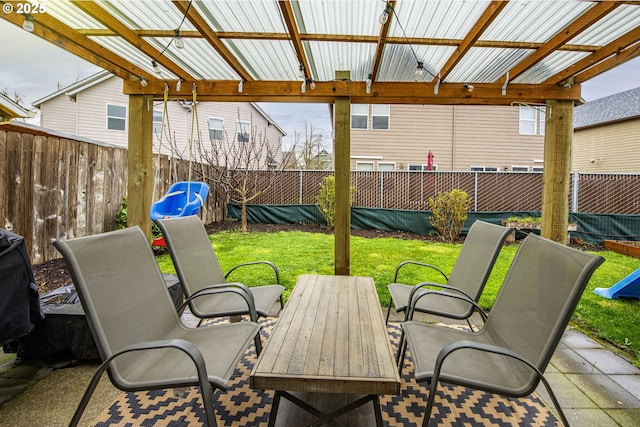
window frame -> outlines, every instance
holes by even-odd
[[[159,110],[153,110],[153,125],[152,123],[154,135],[155,134],[159,136],[160,136],[162,132],[164,113],[163,111]],[[156,120],[156,114],[160,114],[160,121]]]
[[[209,134],[209,139],[211,140],[215,140],[220,141],[224,140],[224,119],[222,118],[215,117],[211,116],[213,117],[208,117],[207,121],[207,125]],[[212,128],[211,125],[211,120],[217,120],[221,122],[221,127],[219,128]],[[219,132],[220,137],[219,138],[215,138],[215,132]],[[212,130],[214,133],[214,137],[212,137]]]
[[[374,171],[375,169],[375,165],[373,161],[356,161],[356,171]],[[359,165],[370,165],[371,167],[371,169],[359,169]]]
[[[369,104],[351,104],[350,117],[350,128],[357,130],[369,130],[369,119],[368,121],[369,113]],[[365,127],[354,127],[354,115],[360,118],[364,117],[365,121]],[[354,114],[354,107],[359,107],[357,109],[364,108],[365,112],[364,113]]]
[[[371,107],[371,129],[378,131],[390,131],[390,104],[372,104]],[[376,117],[386,117],[386,128],[377,128],[375,125]],[[375,110],[381,107],[386,107],[386,114],[375,114]]]
[[[248,143],[252,142],[251,141],[251,123],[249,122],[239,120],[237,123],[236,130],[236,138],[235,138],[237,142]],[[245,133],[242,128],[242,124],[246,124],[248,132],[246,132],[246,142],[243,137],[241,141],[240,135],[245,135]]]
[[[107,131],[126,132],[128,125],[127,121],[128,115],[128,109],[126,105],[122,105],[106,102],[106,108],[105,112],[106,118],[105,127]],[[111,106],[125,109],[124,110],[124,115],[123,117],[111,115],[109,113],[109,107]],[[114,128],[109,127],[110,123],[110,119],[113,120],[121,120],[124,124],[124,129]]]
[[[380,162],[380,160],[377,164],[377,170],[382,171],[395,171],[396,169],[396,162]],[[390,166],[393,168],[391,169],[380,169],[380,167],[381,165]]]
[[[527,135],[534,136],[538,135],[537,113],[537,109],[531,106],[521,105],[519,108],[519,135]],[[533,118],[523,118],[523,111],[531,111],[533,114]],[[533,128],[532,132],[525,131],[526,129],[523,130],[523,124],[527,124],[529,125],[533,124]]]

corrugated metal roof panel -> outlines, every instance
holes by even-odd
[[[535,84],[540,83],[588,55],[588,53],[583,52],[556,51],[537,63],[532,67],[513,80],[514,83],[530,83]]]
[[[565,27],[572,22],[594,4],[589,2],[561,1],[543,1],[513,1],[508,4],[497,19],[493,22],[479,40],[515,41],[541,43],[549,40]]]
[[[415,71],[417,67],[417,62],[423,62],[424,71],[420,81],[431,81],[433,78],[444,65],[451,54],[455,51],[455,47],[447,46],[428,46],[422,45],[413,47],[405,44],[389,44],[385,48],[377,81],[416,81]]]
[[[452,71],[445,81],[450,82],[475,82],[486,83],[493,82],[504,76],[509,69],[522,60],[533,51],[525,49],[476,48],[472,48],[460,62]]]
[[[48,14],[75,29],[106,29],[106,27],[94,19],[78,9],[67,0],[61,0],[59,1],[50,1],[46,3],[46,9]]]
[[[305,47],[308,56],[313,78],[318,81],[331,81],[335,79],[335,71],[342,70],[351,70],[351,80],[358,80],[363,81],[367,79],[372,67],[372,63],[376,48],[376,44],[365,43],[326,42],[305,42]]]
[[[612,41],[626,33],[640,26],[640,8],[636,6],[626,5],[622,5],[594,25],[570,41],[571,44],[596,45],[604,45]]]
[[[375,1],[375,7],[369,7],[373,2],[365,2],[361,0],[344,2],[336,1],[325,2],[313,1],[305,1],[293,2],[292,6],[296,15],[301,34],[337,34],[360,35],[378,35],[380,31],[379,16],[385,7],[385,2]]]
[[[123,23],[132,29],[149,30],[175,29],[179,27],[184,30],[191,30],[195,28],[186,20],[182,24],[183,16],[179,11],[169,0],[144,0],[146,8],[140,8],[140,2],[125,0],[97,0],[96,2],[102,7],[110,12]]]
[[[255,80],[297,80],[299,71],[299,63],[291,42],[287,41],[245,40],[224,40],[225,45],[233,52],[243,65],[250,73]]]
[[[216,31],[241,32],[286,32],[286,28],[282,19],[280,9],[275,0],[252,1],[224,1],[201,1],[193,2],[192,7],[196,7],[197,11],[207,20],[212,29]]]

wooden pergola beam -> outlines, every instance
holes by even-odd
[[[614,9],[621,5],[617,2],[600,2],[589,9],[579,17],[563,29],[542,46],[519,63],[509,71],[510,79],[512,80],[519,76],[527,70],[551,54],[563,45],[604,17]]]
[[[293,81],[253,81],[244,83],[242,95],[237,92],[237,83],[232,81],[183,81],[179,92],[175,90],[175,81],[169,81],[169,97],[184,97],[190,95],[192,86],[196,83],[199,100],[240,102],[246,101],[295,102],[325,102],[332,103],[338,97],[350,97],[353,103],[383,104],[387,103],[424,104],[455,104],[510,105],[514,102],[544,102],[549,99],[580,101],[580,86],[566,88],[556,85],[513,84],[508,86],[505,96],[502,91],[502,85],[493,83],[475,84],[473,92],[469,92],[461,83],[444,83],[440,85],[438,94],[434,94],[434,84],[423,82],[376,82],[371,93],[366,94],[366,82],[349,81],[317,82],[314,90],[307,89],[303,94],[299,82]],[[136,82],[124,82],[124,93],[129,95],[136,94],[159,96],[164,92],[165,81],[150,81],[145,88]]]
[[[582,83],[603,73],[610,70],[615,67],[635,58],[640,56],[640,42],[639,42],[613,55],[606,60],[602,61],[596,65],[576,75],[574,78],[574,83]]]
[[[103,24],[121,36],[123,39],[150,58],[150,66],[153,59],[172,73],[184,80],[192,80],[194,77],[187,73],[185,70],[155,48],[107,11],[93,1],[81,0],[71,0],[75,7],[82,11]]]
[[[615,55],[620,55],[619,58],[625,58],[628,60],[633,58],[634,48],[628,49],[630,47],[640,43],[640,27],[636,27],[607,45],[601,48],[543,82],[543,84],[558,84],[582,72],[606,59]],[[597,66],[598,74],[607,71],[620,63],[613,61],[605,64],[609,67]],[[581,82],[585,82],[584,75],[577,80]],[[634,50],[638,52],[637,45]]]
[[[290,1],[286,0],[287,1],[280,0],[278,3],[286,26],[289,33],[289,37],[293,45],[299,63],[304,69],[304,78],[313,78],[307,56],[305,53],[301,38]]]
[[[455,51],[440,71],[438,78],[444,81],[449,74],[466,54],[476,43],[479,38],[484,32],[498,16],[507,5],[508,2],[499,0],[495,0],[490,3],[476,23],[457,47]]]
[[[224,44],[202,16],[190,2],[174,0],[173,3],[178,10],[184,15],[213,48],[234,71],[245,81],[250,81],[254,80],[246,69],[236,58],[233,54]],[[187,32],[181,32],[182,37],[188,36]]]
[[[65,24],[45,13],[33,15],[34,23],[34,34],[49,42],[85,60],[101,67],[127,81],[132,75],[151,80],[153,76],[85,36],[80,34]],[[2,13],[0,17],[17,26],[22,26],[24,20],[23,16],[15,13],[7,14]],[[20,2],[6,2],[14,5]]]
[[[376,81],[378,74],[383,55],[387,37],[389,29],[391,22],[395,15],[395,7],[396,1],[394,0],[388,2],[386,7],[390,8],[388,19],[382,26],[378,37],[376,51],[374,55],[373,63],[372,67],[371,76],[372,81]]]

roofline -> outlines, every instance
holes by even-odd
[[[33,102],[32,105],[38,108],[41,104],[61,95],[72,96],[116,76],[109,71],[103,70],[84,79],[70,85]],[[255,102],[249,102],[267,121],[268,123],[272,124],[281,132],[283,136],[286,136],[287,134],[278,123],[274,120]]]
[[[37,100],[31,104],[35,107],[39,107],[41,104],[61,95],[66,95],[71,96],[102,82],[110,78],[116,76],[107,70],[103,70],[99,72],[65,87],[42,98]]]
[[[12,120],[8,123],[4,123],[0,124],[0,130],[7,130],[18,131],[36,135],[49,136],[89,143],[102,146],[127,150],[127,147],[80,136],[43,127],[19,121]]]
[[[15,117],[26,118],[32,117],[31,112],[17,103],[13,101],[3,94],[0,93],[0,106],[2,106],[5,111],[7,111]]]
[[[640,115],[632,115],[634,116],[629,116],[622,118],[594,123],[577,127],[574,127],[574,130],[580,130],[594,128],[606,125],[619,123],[633,120],[640,119]]]

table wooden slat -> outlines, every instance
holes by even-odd
[[[299,279],[281,315],[250,376],[252,387],[261,389],[309,392],[373,394],[398,394],[400,387],[400,379],[389,342],[385,323],[373,280],[368,277],[303,275]]]

